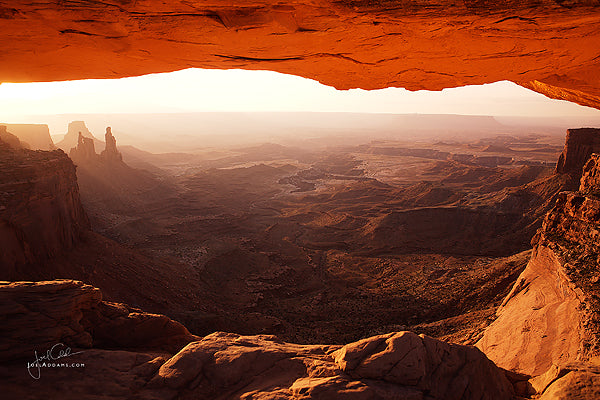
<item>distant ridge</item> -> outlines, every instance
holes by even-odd
[[[170,152],[193,151],[211,146],[242,145],[290,138],[294,140],[315,137],[355,137],[368,135],[374,138],[415,138],[425,134],[446,136],[505,133],[508,129],[491,116],[454,115],[450,114],[397,114],[306,112],[202,112],[197,113],[125,114],[73,114],[50,117],[54,122],[59,118],[65,121],[83,120],[92,132],[100,132],[108,125],[112,126],[122,145],[132,145],[151,152]],[[69,144],[71,148],[76,142],[76,131]]]
[[[87,127],[84,121],[80,120],[70,122],[68,126],[68,130],[63,139],[56,144],[56,146],[64,151],[68,154],[71,149],[77,146],[78,142],[79,132],[84,137],[93,139],[95,147],[102,148],[104,143],[95,137],[93,135]]]
[[[27,143],[31,149],[38,150],[52,150],[56,149],[49,132],[49,128],[47,124],[10,124],[0,123],[0,125],[5,125],[9,131],[23,142]]]

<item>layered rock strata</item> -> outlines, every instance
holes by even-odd
[[[112,78],[178,70],[191,67],[271,70],[304,76],[341,89],[353,88],[374,89],[389,87],[436,90],[443,88],[511,80],[551,97],[563,99],[594,107],[600,107],[600,72],[597,46],[600,38],[598,0],[531,0],[518,2],[460,1],[316,1],[299,0],[277,3],[255,0],[241,0],[232,2],[143,0],[137,1],[43,1],[33,2],[0,2],[0,52],[3,56],[0,81],[41,81],[95,78]]]
[[[515,390],[505,374],[474,347],[448,344],[428,337],[407,332],[392,333],[376,336],[343,346],[289,344],[267,335],[249,336],[218,332],[200,339],[192,335],[181,325],[161,315],[147,314],[120,304],[102,302],[100,290],[77,281],[0,282],[1,314],[6,323],[1,326],[0,354],[5,365],[12,365],[10,360],[28,360],[59,343],[72,348],[74,355],[68,360],[86,365],[84,370],[71,369],[67,378],[63,369],[41,369],[33,372],[45,389],[37,394],[27,390],[26,363],[18,362],[7,371],[3,371],[4,393],[7,399],[18,398],[26,393],[28,398],[40,398],[55,394],[65,398],[86,398],[95,394],[100,384],[104,398],[134,397],[144,399],[213,399],[217,398],[306,399],[511,399]],[[73,383],[64,391],[64,378]]]
[[[592,153],[600,153],[600,129],[592,128],[580,128],[578,129],[568,129],[564,149],[559,158],[556,169],[556,173],[567,174],[571,174],[575,176],[578,184],[581,176],[583,167],[589,159]]]
[[[534,238],[534,252],[532,258],[498,311],[498,318],[486,331],[478,347],[500,366],[534,376],[542,374],[554,366],[561,366],[591,360],[599,354],[600,322],[600,291],[598,273],[600,262],[600,200],[598,196],[600,167],[599,156],[594,153],[585,165],[578,192],[564,192],[559,195],[554,207],[547,215],[542,226]]]
[[[2,275],[7,278],[17,275],[17,270],[27,264],[36,263],[54,257],[71,248],[79,239],[83,231],[89,228],[89,222],[81,204],[76,177],[75,167],[70,159],[60,150],[50,152],[12,149],[6,146],[0,146],[0,235],[2,246],[0,253],[0,262]]]
[[[190,334],[184,326],[163,315],[146,313],[123,304],[103,302],[101,290],[78,281],[64,280],[35,282],[0,282],[1,318],[6,322],[1,325],[0,358],[4,361],[29,357],[36,351],[40,354],[58,343],[74,348],[86,348],[157,349],[174,353],[190,342],[199,338]]]

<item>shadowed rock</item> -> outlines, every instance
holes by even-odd
[[[23,272],[21,268],[29,264],[39,264],[72,248],[79,239],[83,231],[89,228],[89,222],[81,204],[74,165],[72,161],[60,150],[49,152],[5,148],[0,154],[0,240],[2,244],[0,254],[0,273],[4,279],[14,279],[16,275]]]
[[[160,349],[166,351],[175,352],[189,342],[199,338],[190,334],[185,327],[163,315],[145,313],[141,310],[132,308],[123,304],[103,302],[100,290],[78,281],[66,280],[36,282],[0,282],[0,310],[1,318],[4,322],[1,327],[0,357],[3,361],[31,357],[36,350],[40,354],[58,343],[75,348],[107,347],[125,349],[141,348],[146,349]]]

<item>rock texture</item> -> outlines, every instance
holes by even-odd
[[[162,366],[147,387],[163,393],[168,398],[192,399],[232,398],[283,399],[420,399],[424,398],[439,399],[511,399],[513,388],[502,372],[475,348],[449,344],[409,332],[399,332],[368,338],[339,348],[335,346],[309,345],[303,346],[280,342],[273,336],[242,336],[226,333],[215,333],[198,342],[191,343]]]
[[[519,278],[498,312],[498,318],[488,329],[477,346],[501,367],[533,375],[539,375],[552,366],[588,359],[598,353],[600,333],[600,290],[598,286],[598,265],[600,261],[600,249],[598,243],[600,228],[600,204],[598,180],[600,168],[598,155],[593,154],[584,167],[579,192],[564,192],[559,195],[554,207],[547,215],[534,240],[535,247],[531,261]],[[568,142],[562,158],[563,166],[579,163],[588,149],[584,147],[575,147],[576,151],[571,153]]]
[[[7,128],[11,133],[19,138],[23,142],[27,143],[32,150],[54,150],[56,147],[53,142],[50,135],[48,125],[44,124],[5,124]]]
[[[592,195],[596,197],[600,194],[600,154],[592,154],[590,158],[584,166],[579,190],[583,194],[588,195]]]
[[[236,334],[217,332],[201,339],[193,336],[181,325],[163,316],[143,313],[123,305],[102,302],[100,290],[77,281],[0,282],[1,313],[6,322],[0,328],[2,334],[0,343],[3,365],[9,365],[8,370],[2,370],[4,398],[45,398],[60,394],[60,398],[91,398],[101,387],[102,398],[179,399],[333,399],[511,399],[514,391],[505,374],[474,347],[449,344],[409,332],[401,332],[371,337],[345,346],[299,345],[282,342],[272,335],[242,336]],[[71,375],[66,377],[64,368],[43,368],[34,372],[44,390],[30,391],[24,360],[33,360],[34,350],[41,354],[59,342],[75,349],[70,361],[84,364],[86,369],[66,369]],[[70,390],[64,390],[64,379],[68,379]]]
[[[18,270],[26,264],[37,263],[60,254],[71,247],[77,242],[83,231],[89,228],[89,223],[80,201],[74,166],[71,160],[60,150],[50,152],[12,149],[0,146],[0,235],[2,246],[0,253],[0,263],[2,275],[9,278],[18,275]]]
[[[600,108],[600,72],[597,45],[600,38],[598,0],[536,0],[500,2],[478,1],[429,1],[298,0],[282,3],[257,0],[241,0],[233,2],[143,0],[139,1],[41,1],[35,2],[0,2],[0,52],[3,56],[0,81],[39,81],[96,78],[115,78],[194,67],[272,70],[305,76],[342,89],[356,87],[367,89],[390,87],[437,90],[447,87],[511,80],[550,96]]]
[[[176,352],[188,343],[199,338],[190,334],[184,326],[162,315],[149,314],[122,304],[103,302],[100,290],[78,281],[66,280],[35,282],[0,282],[1,318],[4,322],[0,328],[0,359],[4,362],[15,359],[30,358],[37,351],[41,353],[58,343],[74,348],[125,348],[129,349],[142,348],[146,350],[153,349]]]
[[[572,174],[578,183],[581,176],[583,167],[590,157],[592,153],[600,153],[600,129],[590,128],[580,128],[578,129],[568,129],[566,139],[564,150],[560,156],[557,164],[556,171],[558,173]]]
[[[483,339],[476,344],[483,352],[501,367],[534,376],[542,374],[554,364],[570,362],[580,359],[583,354],[582,342],[586,337],[583,327],[584,316],[580,310],[582,302],[575,287],[567,277],[564,265],[556,254],[549,248],[544,246],[536,248],[526,269],[519,277],[512,290],[498,311],[498,318],[485,332]]]

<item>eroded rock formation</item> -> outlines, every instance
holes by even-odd
[[[0,142],[4,143],[7,146],[13,149],[20,149],[24,148],[24,144],[22,143],[18,137],[7,131],[7,126],[3,125],[0,125]]]
[[[32,372],[44,382],[45,391],[38,393],[39,397],[60,393],[62,398],[85,398],[96,393],[100,384],[104,398],[122,398],[123,394],[143,399],[277,398],[282,399],[421,399],[510,399],[515,391],[503,373],[476,348],[450,344],[408,332],[392,333],[373,337],[343,346],[317,345],[300,345],[285,343],[272,336],[246,336],[217,332],[201,339],[192,335],[180,324],[160,315],[147,314],[124,305],[102,302],[100,290],[77,281],[0,283],[1,313],[7,322],[0,327],[2,358],[5,365],[15,365],[3,374],[4,399],[18,398],[26,392],[28,377],[23,360],[32,361],[36,350],[40,355],[58,343],[74,348],[71,360],[85,364],[88,370],[70,370],[69,390],[60,390],[62,369],[41,368]],[[39,398],[30,392],[29,398]]]
[[[137,348],[161,350],[175,353],[189,342],[200,339],[190,334],[184,326],[162,315],[146,313],[123,304],[102,301],[102,294],[100,290],[78,281],[63,280],[36,282],[0,282],[0,298],[2,302],[1,317],[5,322],[1,327],[0,358],[4,361],[30,357],[36,349],[40,353],[58,343],[75,348],[112,348],[133,349]]]
[[[417,399],[427,397],[433,399],[511,399],[513,387],[500,370],[475,348],[449,344],[409,332],[399,332],[368,338],[345,346],[299,345],[284,343],[272,336],[242,336],[226,333],[215,333],[198,342],[191,343],[162,366],[147,387],[163,393],[168,398],[244,398],[249,396],[253,398],[360,399]]]
[[[92,138],[84,137],[81,132],[79,132],[77,146],[71,149],[69,153],[69,157],[75,162],[78,163],[94,162],[98,157],[95,150],[94,140]]]
[[[581,176],[583,167],[589,159],[592,153],[600,153],[600,129],[590,128],[580,128],[578,129],[568,129],[566,139],[564,150],[560,156],[557,164],[556,171],[558,173],[572,174],[578,183]]]
[[[231,2],[187,1],[180,0],[167,2],[154,0],[102,2],[44,1],[30,3],[3,2],[0,6],[0,37],[0,52],[4,55],[0,75],[0,81],[39,81],[96,78],[115,78],[194,67],[273,70],[308,77],[338,88],[360,87],[366,89],[390,87],[437,90],[447,87],[511,80],[551,97],[564,99],[600,108],[600,59],[597,52],[600,32],[597,28],[599,13],[597,0],[529,0],[520,2],[456,1],[421,2],[324,0],[318,1],[297,0],[283,3],[249,0]]]
[[[51,138],[48,125],[44,124],[5,124],[8,130],[14,135],[18,137],[21,141],[26,143],[34,150],[54,150],[56,147]]]
[[[80,201],[75,169],[71,160],[60,150],[50,152],[12,149],[0,146],[0,235],[2,246],[0,257],[1,272],[3,277],[10,279],[21,266],[41,261],[58,255],[72,247],[77,241],[83,231],[89,228],[89,223]]]
[[[543,393],[546,399],[559,392],[568,398],[566,389],[573,385],[581,387],[583,381],[587,380],[588,389],[582,392],[597,393],[598,371],[585,362],[598,356],[600,332],[600,307],[598,282],[600,214],[600,200],[597,196],[600,170],[599,155],[593,154],[585,165],[578,192],[564,192],[559,195],[554,207],[547,215],[542,226],[534,239],[534,252],[528,265],[515,284],[511,292],[498,311],[498,318],[486,331],[478,347],[500,366],[535,376],[557,368],[567,371],[553,377],[538,392],[543,391],[551,383],[565,375],[566,380]],[[578,164],[587,152],[587,147],[575,147],[574,153],[568,139],[562,159],[563,166]]]
[[[121,153],[117,150],[116,141],[115,137],[112,134],[111,127],[107,127],[105,137],[105,149],[100,155],[101,158],[107,161],[118,161],[118,162],[122,161],[122,157]]]
[[[103,163],[112,164],[123,164],[121,153],[118,151],[115,138],[112,134],[111,128],[107,126],[105,137],[105,149],[100,154],[96,154],[95,145],[97,141],[85,126],[84,121],[76,121],[69,124],[69,132],[61,143],[62,147],[71,140],[71,130],[76,127],[85,128],[86,133],[78,132],[77,146],[70,149],[69,155],[72,160],[77,164],[84,167],[93,164]]]
[[[70,150],[78,145],[80,141],[79,137],[80,135],[86,138],[92,139],[95,147],[101,148],[104,144],[99,140],[93,136],[93,135],[86,126],[84,121],[73,121],[69,123],[67,132],[61,141],[56,144],[56,146],[66,152],[69,152]]]

